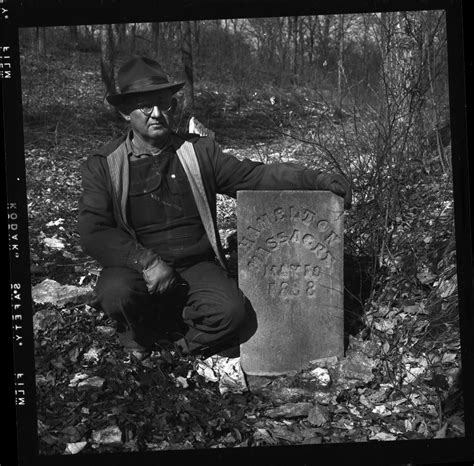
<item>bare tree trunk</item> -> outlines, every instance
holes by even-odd
[[[104,101],[106,95],[114,94],[116,90],[115,85],[114,58],[114,53],[113,32],[111,24],[101,25],[100,35],[101,55],[100,59],[101,71],[101,75],[105,88],[105,92]]]
[[[309,18],[308,16],[308,27],[309,31],[308,44],[309,45],[308,50],[308,59],[310,67],[312,66],[313,62],[313,58],[315,42],[315,27],[314,18],[310,16]]]
[[[342,109],[343,93],[343,62],[344,40],[344,15],[339,15],[338,36],[338,67],[337,65],[338,72],[337,77],[338,75],[338,102],[337,107],[340,111]]]
[[[46,56],[46,29],[43,27],[37,27],[36,30],[36,34],[38,51],[38,55],[43,58],[47,57]]]
[[[295,78],[298,72],[298,18],[296,15],[293,19],[293,73]]]
[[[287,39],[287,43],[290,44],[292,43],[293,27],[292,17],[288,17],[287,19],[288,25]],[[288,45],[288,68],[286,69],[292,70],[292,66],[291,45]]]
[[[302,20],[300,21],[299,30],[299,68],[300,66],[299,72],[299,76],[302,77],[304,72],[304,52],[305,50],[304,43],[305,27],[304,29],[305,24],[302,17]]]
[[[194,29],[194,39],[195,43],[199,48],[200,38],[200,23],[198,20],[194,20],[196,21],[193,21]],[[235,23],[234,25],[234,34],[235,32]]]
[[[124,23],[119,23],[121,24],[116,24],[115,27],[117,37],[116,46],[117,50],[123,50],[124,48],[126,37],[126,24]]]
[[[78,29],[77,25],[73,25],[69,26],[70,41],[74,44],[77,44],[78,40]]]
[[[193,63],[192,46],[191,25],[189,21],[181,21],[181,43],[182,61],[184,69],[185,80],[186,84],[184,88],[184,109],[192,113],[194,109],[193,75]]]
[[[368,42],[369,22],[367,16],[364,15],[363,18],[364,29],[363,40],[363,52],[364,70],[363,79],[364,91],[366,91],[369,83],[369,74],[368,51]]]
[[[154,53],[154,55],[159,61],[160,55],[159,47],[160,43],[160,23],[154,22],[151,24],[152,38],[152,45]]]
[[[129,49],[129,53],[134,53],[136,46],[136,23],[132,23],[130,27],[130,34]]]
[[[321,59],[320,64],[322,65],[327,61],[329,54],[329,34],[331,21],[331,17],[329,16],[325,16],[324,21],[323,29],[321,39]]]

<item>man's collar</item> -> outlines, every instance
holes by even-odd
[[[147,149],[143,148],[135,143],[133,140],[133,130],[130,130],[127,135],[125,141],[125,145],[127,152],[128,156],[132,156],[136,158],[140,158],[144,156],[148,156],[157,155],[162,152],[169,151],[170,149],[174,150],[174,144],[172,144],[172,137],[167,144],[163,149],[158,152],[154,154]]]
[[[169,143],[167,146],[168,149],[172,149],[174,152],[180,148],[183,143],[187,140],[193,143],[199,139],[199,136],[194,134],[180,134],[173,132],[171,132]],[[141,152],[132,142],[133,134],[133,130],[130,129],[124,141],[128,156],[132,156],[139,158],[142,156],[151,155],[146,153]]]
[[[134,153],[133,151],[133,148],[131,142],[132,137],[133,133],[131,129],[128,133],[126,138],[124,142],[128,157]]]

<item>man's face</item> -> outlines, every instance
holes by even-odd
[[[153,145],[161,142],[167,139],[170,133],[173,122],[173,116],[175,104],[175,100],[172,96],[172,92],[168,90],[144,93],[134,95],[132,99],[125,105],[129,108],[123,115],[126,120],[130,122],[134,134],[148,143]]]

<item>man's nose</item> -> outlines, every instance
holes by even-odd
[[[160,109],[158,105],[154,105],[156,106],[153,106],[153,110],[151,114],[152,117],[159,117],[163,113]]]

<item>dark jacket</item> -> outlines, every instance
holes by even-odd
[[[128,157],[124,155],[126,134],[112,141],[87,159],[82,166],[82,193],[79,203],[79,220],[78,227],[83,250],[105,267],[129,267],[141,270],[139,258],[148,251],[137,241],[135,233],[126,220],[126,202],[128,195]],[[240,160],[223,152],[217,143],[211,138],[192,135],[173,135],[173,144],[177,151],[186,140],[193,144],[201,173],[205,191],[214,224],[214,231],[217,238],[216,215],[216,194],[224,194],[235,198],[238,190],[283,190],[316,189],[316,177],[319,173],[291,163],[264,164],[246,159]],[[116,160],[122,160],[118,165]]]

